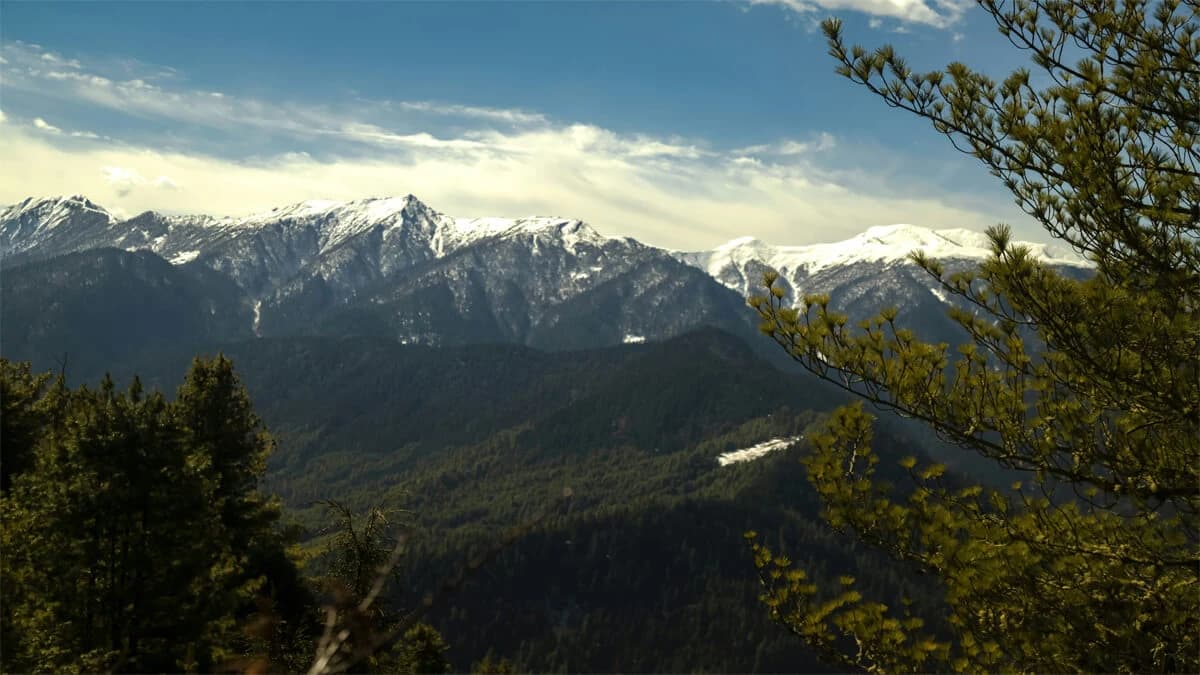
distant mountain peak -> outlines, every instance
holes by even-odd
[[[676,252],[677,258],[705,271],[728,287],[745,295],[758,291],[761,284],[761,272],[767,268],[774,269],[796,288],[813,286],[810,281],[818,275],[864,265],[877,266],[908,265],[910,252],[920,251],[933,258],[964,263],[984,260],[992,254],[991,242],[985,233],[966,229],[933,229],[911,224],[899,223],[872,227],[843,241],[794,246],[776,246],[748,236],[734,239],[709,251]],[[1087,268],[1089,263],[1067,247],[1018,241],[1014,244],[1027,246],[1036,258],[1053,265]]]
[[[29,197],[3,210],[6,214],[10,212],[19,213],[45,208],[79,208],[108,214],[109,212],[82,194],[40,197]]]
[[[103,231],[116,220],[113,215],[83,195],[78,194],[69,196],[31,197],[0,210],[0,248],[4,255],[18,254],[35,248],[49,238],[59,237],[67,241],[78,242],[97,232]]]
[[[892,224],[872,227],[848,239],[837,242],[790,246],[772,245],[752,237],[743,237],[731,240],[710,251],[678,253],[690,260],[708,259],[714,264],[722,264],[737,259],[745,260],[756,257],[762,262],[779,269],[805,269],[811,274],[828,267],[863,262],[903,262],[912,251],[919,250],[935,258],[983,259],[991,255],[991,243],[985,233],[961,228],[937,230],[910,224]],[[1052,264],[1087,265],[1086,261],[1072,252],[1044,244],[1018,241],[1013,243],[1029,247],[1036,257]]]
[[[335,214],[343,218],[353,218],[375,221],[383,220],[404,212],[419,213],[432,211],[414,196],[410,194],[402,197],[388,196],[376,196],[352,200],[311,199],[276,207],[234,220],[251,223],[289,218],[311,218]]]
[[[763,244],[762,241],[753,236],[744,236],[732,239],[716,248],[721,249],[739,248],[749,246],[754,246]]]

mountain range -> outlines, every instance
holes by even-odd
[[[568,506],[516,540],[429,618],[448,636],[458,671],[491,652],[508,657],[527,672],[791,672],[827,669],[792,636],[771,621],[756,599],[760,590],[740,534],[754,528],[781,550],[794,551],[822,585],[855,574],[877,598],[916,598],[918,614],[935,623],[940,612],[926,581],[827,529],[798,459],[811,429],[846,396],[806,373],[780,371],[788,358],[758,331],[744,298],[767,267],[777,269],[793,294],[824,291],[862,315],[894,303],[925,334],[951,331],[944,297],[904,255],[919,247],[951,265],[970,266],[987,254],[979,234],[899,225],[875,228],[843,243],[781,248],[742,238],[708,252],[676,252],[598,233],[582,221],[557,218],[452,218],[411,197],[297,204],[239,219],[143,213],[124,220],[82,196],[23,201],[0,212],[0,354],[92,384],[107,371],[124,383],[136,372],[151,389],[169,389],[196,354],[224,353],[233,359],[261,417],[279,442],[263,487],[280,497],[308,552],[319,552],[325,517],[320,501],[333,498],[358,511],[380,504],[404,507],[415,543],[402,571],[407,587],[397,601],[409,606],[507,529],[546,508],[568,486],[574,494]],[[961,454],[886,418],[877,429],[876,448],[885,460],[925,453],[957,470],[973,469]],[[1035,253],[1067,269],[1086,269],[1063,252],[1040,248]],[[894,460],[879,469],[890,480],[904,478]]]
[[[562,218],[456,218],[436,211],[413,196],[337,201],[306,201],[239,218],[147,212],[123,220],[82,195],[42,199],[30,198],[0,211],[0,249],[5,278],[6,352],[37,357],[23,348],[55,332],[45,322],[70,323],[70,317],[55,316],[81,288],[108,283],[124,289],[122,298],[92,294],[80,302],[96,311],[119,311],[104,304],[152,297],[157,299],[124,309],[144,317],[118,323],[144,325],[147,308],[177,323],[155,329],[221,339],[293,335],[372,335],[422,344],[516,343],[557,351],[665,338],[708,324],[747,338],[753,334],[754,318],[744,302],[768,267],[778,270],[791,298],[807,293],[828,293],[840,310],[862,319],[889,305],[900,307],[900,322],[910,321],[941,339],[953,330],[943,311],[950,300],[905,255],[918,248],[940,259],[951,271],[973,265],[989,254],[984,234],[963,230],[931,230],[910,225],[881,226],[839,243],[779,247],[750,238],[737,239],[707,252],[667,251],[628,238],[604,236],[582,221]],[[1084,269],[1087,263],[1067,250],[1029,243],[1036,256],[1063,268]],[[162,288],[183,288],[188,307],[172,307]],[[20,313],[26,305],[39,312],[36,316]]]

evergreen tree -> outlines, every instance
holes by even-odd
[[[394,672],[416,675],[435,675],[449,672],[451,668],[446,656],[448,648],[440,633],[432,626],[426,623],[418,623],[405,631],[402,639],[393,649],[396,667]]]
[[[334,587],[334,591],[348,595],[351,602],[356,604],[366,597],[383,573],[385,581],[396,582],[396,570],[387,568],[398,543],[391,522],[394,516],[381,506],[373,506],[357,518],[351,509],[334,499],[321,502],[334,517],[333,532],[324,551],[325,563],[330,567],[325,581]],[[372,602],[372,616],[388,621],[395,618],[384,595]]]
[[[396,565],[403,541],[393,533],[393,513],[380,506],[373,506],[358,516],[344,504],[333,500],[321,502],[335,518],[333,534],[323,555],[329,572],[324,579],[335,597],[330,609],[337,612],[336,626],[347,633],[338,649],[338,662],[327,669],[337,673],[347,665],[356,672],[413,673],[445,673],[451,669],[446,654],[448,647],[439,632],[428,623],[415,623],[405,630],[403,626],[415,620],[414,615],[397,612],[387,599],[399,574]],[[386,639],[404,630],[397,641]],[[392,645],[381,649],[380,643]]]
[[[0,492],[7,492],[14,476],[30,468],[33,464],[34,448],[40,431],[47,423],[57,398],[50,395],[47,385],[51,379],[48,374],[33,375],[30,364],[0,359]]]
[[[895,323],[894,309],[854,328],[819,295],[787,308],[774,274],[765,276],[770,295],[751,299],[763,319],[762,329],[807,368],[882,407],[927,422],[939,435],[1029,477],[1010,491],[949,488],[942,480],[943,467],[904,462],[916,484],[902,497],[877,480],[869,416],[857,405],[838,411],[823,434],[815,435],[806,465],[829,521],[937,577],[943,587],[949,630],[935,632],[904,612],[864,598],[851,577],[838,589],[819,589],[788,561],[751,537],[771,616],[842,664],[874,670],[1200,671],[1200,149],[1200,48],[1196,1],[1090,0],[979,0],[1007,38],[1030,54],[1042,77],[1021,69],[999,83],[957,62],[943,72],[915,73],[887,46],[872,52],[844,45],[838,20],[823,24],[840,73],[896,106],[928,119],[959,148],[980,159],[1012,191],[1023,210],[1095,264],[1095,274],[1083,281],[1063,277],[1011,242],[1005,226],[989,231],[994,254],[977,272],[947,276],[935,260],[912,258],[962,302],[951,314],[971,338],[953,354],[945,344],[927,344]]]
[[[1,499],[5,619],[4,669],[16,671],[146,671],[213,670],[240,653],[244,639],[239,627],[259,592],[296,596],[298,577],[273,526],[278,513],[255,492],[267,443],[227,360],[197,361],[177,400],[169,403],[159,394],[146,395],[136,378],[127,391],[119,391],[107,377],[98,389],[55,390],[55,410],[33,432],[33,466],[15,476],[10,489]],[[31,382],[22,369],[5,369],[5,392]]]
[[[484,657],[484,658],[472,665],[471,672],[475,675],[512,675],[517,672],[515,665],[508,659],[501,657],[496,657],[490,650]]]

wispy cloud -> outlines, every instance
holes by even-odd
[[[505,109],[438,103],[423,101],[406,101],[395,104],[399,109],[430,114],[496,121],[516,125],[524,125],[543,124],[548,121],[543,114],[519,110]]]
[[[345,107],[272,101],[179,86],[82,67],[72,70],[39,68],[40,52],[26,44],[15,50],[7,46],[6,87],[13,81],[67,107],[99,109],[126,119],[130,129],[141,119],[166,129],[172,142],[138,131],[107,136],[63,130],[67,122],[52,111],[6,119],[0,152],[6,159],[0,174],[0,202],[13,202],[31,195],[83,192],[107,207],[134,213],[145,209],[236,215],[312,198],[352,199],[371,194],[416,194],[433,207],[454,215],[560,215],[587,219],[604,233],[630,236],[671,248],[700,249],[746,233],[786,244],[842,238],[871,225],[903,221],[938,227],[979,227],[993,223],[998,216],[931,188],[886,191],[890,176],[836,170],[827,159],[851,152],[830,134],[819,133],[741,148],[719,148],[704,140],[617,132],[591,124],[557,122],[534,112],[422,103],[359,102]],[[257,146],[238,154],[208,150],[214,137],[233,149],[265,134],[277,138],[287,149],[264,152]],[[476,124],[431,130],[418,127],[405,114],[475,119]]]
[[[737,155],[744,156],[756,155],[777,156],[794,156],[822,152],[833,149],[836,145],[836,140],[832,135],[826,132],[821,132],[810,141],[800,141],[792,139],[787,139],[771,144],[761,144],[738,149],[732,152]]]
[[[928,25],[938,28],[946,28],[957,23],[970,4],[967,0],[761,0],[747,0],[752,5],[774,5],[799,15],[807,16],[819,11],[853,11],[867,14],[873,17],[869,23],[872,28],[881,27],[880,17],[896,19],[905,22]]]
[[[40,54],[40,59],[43,61],[57,66],[73,68],[78,68],[82,67],[80,61],[73,59],[66,59],[52,52],[47,51]]]
[[[32,120],[33,126],[39,130],[49,133],[56,133],[54,134],[62,133],[62,130],[58,127],[48,123],[44,119],[37,117]]]
[[[109,184],[113,186],[117,194],[122,197],[126,196],[136,187],[148,186],[159,189],[170,190],[180,189],[178,183],[166,175],[160,175],[153,179],[149,179],[143,176],[135,169],[116,166],[102,166],[102,173]]]
[[[69,136],[74,138],[99,139],[104,137],[90,131],[81,131],[77,130],[67,131],[39,117],[32,118],[31,125],[37,130],[48,134]],[[1,117],[0,121],[4,121]]]

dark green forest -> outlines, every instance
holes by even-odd
[[[1063,273],[995,225],[980,264],[948,266],[916,251],[905,274],[924,273],[945,307],[845,309],[849,296],[803,295],[767,268],[749,308],[704,272],[639,244],[631,272],[539,313],[515,281],[488,282],[470,250],[424,261],[336,302],[326,276],[310,276],[273,307],[201,261],[173,265],[151,253],[98,248],[16,265],[0,285],[0,668],[5,672],[1001,672],[1194,672],[1200,669],[1200,125],[1200,8],[1194,0],[979,0],[980,8],[1040,72],[1018,68],[1000,82],[961,63],[917,73],[891,47],[848,44],[839,18],[822,25],[838,73],[891,105],[923,119],[1002,181],[1025,213],[1090,264],[1088,272]],[[720,463],[719,456],[774,440],[781,446],[755,461]],[[506,255],[495,268],[520,259],[514,239],[497,238]],[[431,332],[397,332],[417,320]]]
[[[216,361],[192,361],[187,349],[149,356],[108,380],[74,389],[56,375],[6,363],[4,466],[14,467],[4,499],[7,537],[28,554],[4,559],[18,579],[38,577],[42,556],[83,569],[95,564],[122,581],[96,591],[86,584],[63,592],[93,591],[101,605],[129,589],[132,579],[155,576],[157,561],[196,557],[165,538],[133,558],[91,560],[87,551],[126,544],[125,527],[150,540],[156,531],[194,532],[216,516],[195,508],[152,509],[162,521],[145,525],[131,509],[189,489],[202,496],[204,482],[183,470],[190,464],[215,462],[226,447],[188,431],[197,380],[214,368],[222,371],[221,389],[201,398],[208,407],[232,397],[243,425],[218,430],[247,449],[236,499],[259,506],[257,538],[274,568],[249,557],[229,580],[231,598],[219,611],[226,626],[205,657],[159,651],[138,637],[135,658],[126,654],[143,610],[92,619],[105,641],[83,636],[56,651],[22,638],[13,667],[156,669],[211,668],[221,660],[266,658],[293,670],[311,658],[324,603],[334,602],[328,581],[345,527],[324,502],[334,500],[362,523],[374,510],[390,514],[378,535],[408,542],[387,592],[392,621],[414,608],[445,637],[449,666],[463,672],[487,658],[527,671],[789,671],[821,668],[814,657],[759,611],[742,532],[756,528],[781,545],[800,546],[829,579],[849,572],[873,579],[881,593],[932,601],[912,576],[824,528],[796,457],[804,443],[754,462],[719,467],[716,456],[773,438],[803,436],[830,408],[830,390],[775,370],[731,335],[705,329],[664,343],[556,353],[503,345],[462,348],[407,346],[380,339],[272,339],[222,345]],[[89,617],[90,606],[45,609],[32,581],[21,581],[26,603],[6,604],[6,626],[23,635],[72,616]],[[8,527],[19,519],[52,524],[58,540],[22,539],[31,532]],[[128,453],[152,434],[172,440],[161,456]],[[34,497],[69,474],[72,486],[56,504]],[[242,629],[265,616],[275,622],[267,638],[247,639]],[[103,498],[113,525],[80,521]],[[424,597],[457,577],[453,589],[424,611]],[[471,560],[490,550],[489,561],[471,570]],[[174,483],[149,478],[177,471]],[[216,540],[186,536],[189,546]]]

